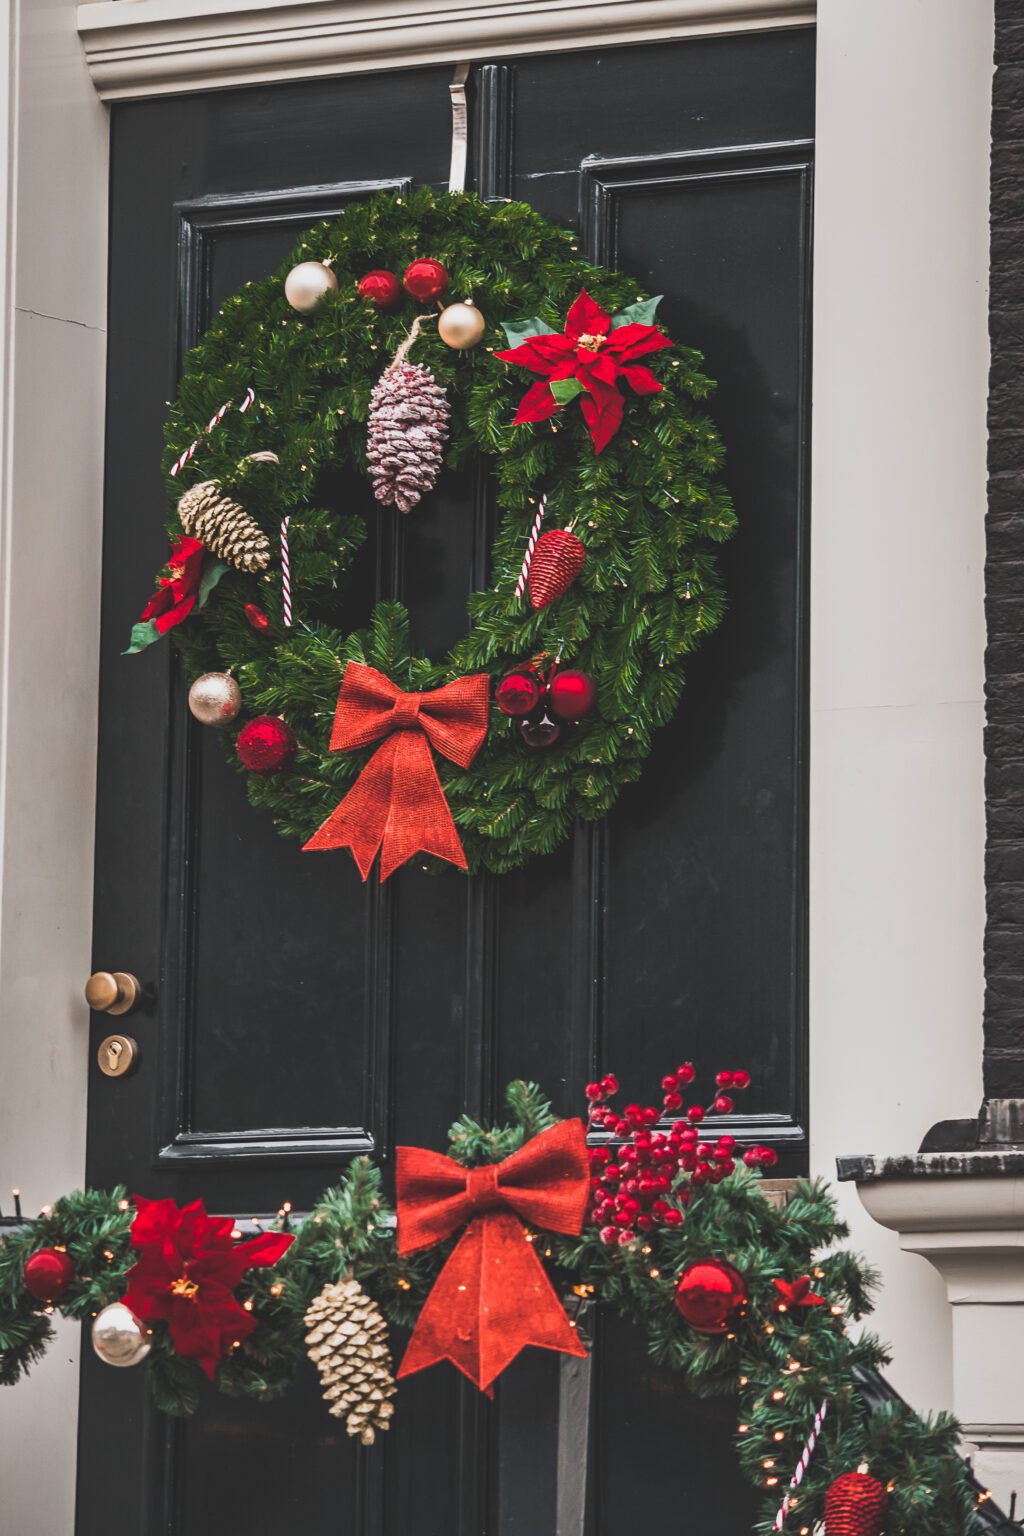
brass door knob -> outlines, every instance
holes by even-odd
[[[119,1034],[107,1036],[102,1042],[97,1053],[97,1061],[101,1071],[108,1077],[122,1077],[133,1071],[138,1062],[138,1048],[136,1042],[129,1037]]]
[[[98,971],[89,978],[85,988],[85,996],[90,1008],[116,1016],[126,1014],[134,1008],[141,992],[140,983],[131,973]]]

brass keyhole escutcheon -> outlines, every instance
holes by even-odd
[[[91,976],[86,984],[85,997],[91,1010],[105,1012],[114,1016],[126,1014],[134,1008],[141,992],[141,987],[135,976],[130,973],[118,971],[113,972],[99,971]]]
[[[123,1035],[115,1034],[106,1037],[99,1046],[97,1059],[100,1069],[106,1076],[116,1078],[125,1076],[134,1070],[138,1060],[138,1048],[134,1039]]]

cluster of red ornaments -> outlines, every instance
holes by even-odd
[[[418,258],[409,264],[401,281],[396,274],[386,269],[375,269],[366,273],[358,282],[358,293],[382,311],[392,310],[402,301],[403,289],[418,302],[427,303],[439,299],[449,285],[449,273],[442,263],[431,258]]]
[[[597,693],[593,679],[582,670],[571,668],[542,670],[538,665],[530,664],[508,672],[496,686],[496,701],[503,714],[520,721],[520,733],[527,746],[538,749],[554,745],[562,734],[562,723],[582,719],[594,709]]]
[[[621,1113],[607,1102],[618,1090],[618,1081],[612,1073],[586,1087],[591,1128],[607,1131],[622,1144],[591,1148],[591,1198],[589,1217],[605,1244],[625,1245],[658,1227],[677,1228],[683,1224],[683,1209],[690,1202],[693,1190],[707,1184],[716,1184],[735,1170],[736,1139],[730,1135],[719,1136],[714,1142],[702,1140],[698,1127],[708,1113],[729,1114],[735,1106],[725,1089],[743,1090],[751,1080],[746,1071],[722,1071],[716,1077],[716,1094],[710,1107],[694,1102],[684,1109],[683,1090],[696,1080],[694,1064],[686,1062],[662,1079],[663,1107],[627,1105]],[[764,1147],[751,1147],[741,1155],[747,1166],[769,1168],[778,1160],[775,1151]],[[656,1129],[665,1115],[683,1112],[666,1132]]]

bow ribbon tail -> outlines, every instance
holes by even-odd
[[[435,1283],[420,1314],[397,1375],[400,1379],[446,1358],[488,1395],[492,1395],[491,1383],[524,1347],[534,1345],[585,1358],[587,1351],[571,1325],[520,1221],[511,1211],[493,1210],[471,1221]]]
[[[346,796],[307,843],[304,852],[350,846],[364,882],[368,878],[376,853],[381,852],[380,881],[384,881],[395,869],[418,852],[430,853],[465,870],[468,863],[435,767],[429,742],[420,730],[399,730],[387,738],[377,749]]]

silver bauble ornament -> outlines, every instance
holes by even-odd
[[[285,296],[292,307],[302,314],[310,314],[326,292],[337,289],[338,283],[335,273],[321,261],[305,261],[292,268],[285,280]]]
[[[204,725],[221,728],[231,724],[239,714],[242,703],[242,693],[236,680],[229,673],[212,672],[203,674],[195,680],[189,691],[188,698],[189,709],[195,718]]]
[[[120,1368],[130,1367],[141,1363],[150,1352],[151,1340],[145,1324],[123,1303],[119,1302],[105,1307],[95,1318],[92,1327],[92,1342],[96,1353],[106,1364]]]
[[[456,350],[466,350],[478,344],[485,334],[486,320],[480,310],[470,302],[456,302],[444,308],[438,319],[438,334],[447,345]]]

